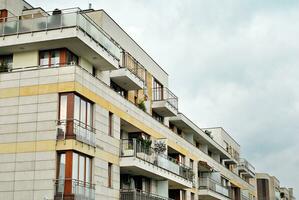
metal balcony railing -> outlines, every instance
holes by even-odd
[[[65,120],[58,120],[57,123],[57,140],[73,139],[71,138],[73,138],[84,143],[91,145],[91,146],[95,146],[95,129],[92,127],[78,120],[72,119],[67,119]]]
[[[120,193],[120,200],[174,200],[172,199],[167,197],[163,197],[159,195],[154,194],[139,190],[121,190]]]
[[[162,101],[164,100],[168,102],[174,109],[178,110],[178,100],[177,96],[172,93],[168,88],[164,87],[160,87],[156,88],[153,88],[152,90],[153,94],[152,95],[153,101]]]
[[[174,158],[168,156],[162,153],[157,153],[153,148],[149,147],[145,147],[142,143],[143,142],[138,141],[135,139],[131,140],[127,140],[123,139],[121,142],[120,153],[121,157],[135,157],[156,166],[168,171],[181,177],[182,177],[187,180],[191,181],[193,180],[193,176],[192,169],[174,159]]]
[[[123,52],[123,58],[121,68],[125,68],[129,70],[130,72],[136,76],[141,80],[144,82],[145,82],[145,68],[132,56],[128,53],[127,52]]]
[[[95,184],[93,184],[86,182],[74,179],[56,179],[55,182],[55,189],[56,187],[55,196],[55,200],[64,200],[66,195],[73,195],[75,200],[95,200]],[[66,193],[65,192],[65,185],[68,180],[72,185],[71,184],[72,191],[70,194]]]
[[[87,35],[89,36],[98,44],[103,48],[111,55],[118,60],[120,60],[120,53],[121,51],[119,47],[109,35],[103,31],[101,27],[96,24],[91,18],[78,8],[73,8],[71,9],[67,9],[50,12],[43,13],[45,16],[32,15],[30,19],[28,15],[26,15],[26,18],[22,17],[11,17],[3,19],[0,23],[0,36],[17,35],[26,33],[30,33],[44,31],[74,27],[76,27],[81,30]]]
[[[229,189],[227,187],[220,185],[222,184],[210,178],[206,177],[200,177],[199,180],[199,190],[201,189],[205,189],[213,191],[224,196],[229,198]]]
[[[246,159],[242,158],[239,159],[239,164],[238,165],[239,167],[243,167],[252,173],[255,174],[255,167],[254,169],[253,165],[250,164]]]

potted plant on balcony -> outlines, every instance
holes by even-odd
[[[138,145],[137,150],[138,148],[137,155],[138,157],[144,160],[151,161],[150,157],[151,153],[151,148],[152,140],[148,139],[145,139],[141,137],[137,139],[137,147]]]
[[[138,107],[145,112],[146,112],[146,110],[145,101],[143,100],[138,103]]]
[[[161,154],[165,152],[166,150],[166,146],[165,142],[161,141],[157,141],[156,143],[155,141],[154,148],[155,152],[159,154]]]

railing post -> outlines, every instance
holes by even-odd
[[[136,138],[133,138],[133,153],[135,158],[137,153],[136,150],[137,152],[137,147]]]

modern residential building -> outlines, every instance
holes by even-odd
[[[257,185],[257,192],[258,200],[280,200],[280,183],[278,179],[274,176],[272,176],[266,173],[256,173]]]
[[[257,199],[255,169],[246,159],[240,157],[240,145],[222,128],[213,128],[201,129],[178,110],[178,98],[168,87],[168,75],[114,20],[103,10],[72,8],[47,12],[42,8],[33,6],[22,0],[0,0],[0,182],[0,199],[13,200],[45,199],[64,200],[82,199],[87,200],[101,199],[142,200],[194,200],[229,199],[238,200]]]
[[[256,173],[257,188],[257,192],[258,200],[293,200],[297,199],[294,196],[293,192],[293,188],[280,187],[280,183],[278,179],[274,176],[272,176],[266,173]]]
[[[281,187],[280,190],[280,194],[281,200],[295,200],[296,198],[294,196],[293,192],[293,188],[291,188]]]

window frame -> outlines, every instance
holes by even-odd
[[[64,179],[64,183],[63,194],[67,195],[71,195],[74,194],[73,187],[73,181],[80,181],[79,179],[80,167],[80,156],[85,158],[84,159],[84,181],[82,181],[84,186],[86,189],[89,185],[90,189],[92,187],[93,175],[93,157],[90,156],[77,151],[69,150],[65,150],[67,151],[58,151],[57,153],[56,176],[57,180],[60,180],[60,170],[61,156],[64,155],[65,160]],[[78,156],[78,164],[77,168],[78,170],[77,174],[78,178],[74,180],[73,173],[74,156],[76,153]],[[88,158],[90,161],[90,172],[89,177],[90,175],[90,179],[87,183],[86,178],[86,164]]]
[[[76,64],[78,64],[79,60],[79,57],[71,51],[69,49],[65,48],[59,48],[55,49],[51,49],[43,50],[39,51],[39,65],[41,65],[41,56],[42,53],[46,53],[48,56],[48,62],[47,64],[43,64],[42,66],[48,66],[48,67],[60,65],[72,64],[73,62]],[[59,62],[57,63],[52,63],[52,56],[55,51],[55,53],[58,52],[59,54]],[[69,60],[70,56],[71,58],[69,62]]]
[[[58,121],[63,124],[63,120],[65,120],[66,126],[66,139],[71,139],[75,138],[74,129],[74,121],[78,122],[80,126],[84,128],[93,130],[94,120],[94,111],[93,113],[94,107],[94,102],[93,102],[86,98],[76,93],[72,92],[68,92],[64,93],[60,93],[59,96]],[[65,113],[66,119],[61,119],[62,99],[65,95],[66,97],[66,109]],[[78,96],[80,104],[79,113],[79,119],[76,119],[75,116],[76,109],[75,100],[76,96],[77,98]],[[85,108],[85,121],[81,121],[81,101],[85,102],[86,107]],[[88,116],[89,113],[89,118]]]

